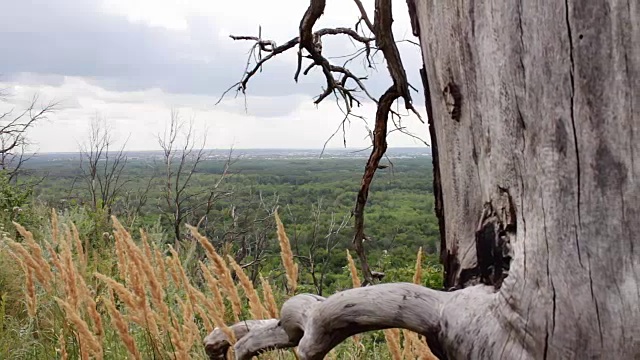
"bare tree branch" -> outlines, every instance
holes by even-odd
[[[375,127],[373,133],[373,148],[366,166],[360,189],[357,196],[356,205],[353,212],[355,219],[355,232],[353,240],[354,247],[360,260],[364,278],[364,285],[372,283],[373,279],[369,268],[363,243],[366,236],[364,230],[364,212],[371,183],[381,160],[387,149],[386,139],[387,135],[388,118],[393,104],[401,96],[405,102],[405,107],[417,113],[412,104],[406,74],[392,33],[392,7],[391,0],[376,0],[376,8],[374,24],[374,30],[377,45],[382,51],[387,62],[387,66],[394,83],[379,99],[376,114]]]
[[[255,42],[249,56],[258,51],[259,59],[253,67],[245,73],[240,81],[223,93],[222,98],[233,88],[237,86],[237,91],[245,93],[248,82],[262,67],[271,58],[298,45],[297,66],[294,77],[296,83],[301,72],[306,76],[314,67],[320,67],[326,82],[323,92],[315,98],[314,103],[318,104],[331,94],[336,96],[338,105],[344,116],[338,128],[324,145],[341,130],[345,132],[345,123],[352,117],[363,118],[353,113],[353,107],[362,104],[355,93],[360,92],[377,105],[374,128],[372,132],[372,150],[365,169],[353,212],[355,223],[353,243],[359,258],[366,284],[370,284],[373,280],[366,256],[363,241],[366,237],[364,229],[364,212],[371,182],[387,149],[388,122],[390,113],[397,131],[407,133],[400,123],[396,123],[393,116],[402,116],[391,108],[397,99],[403,99],[405,108],[413,113],[422,121],[421,117],[413,105],[407,78],[392,30],[392,0],[375,0],[374,22],[370,20],[360,0],[354,0],[360,14],[359,22],[364,22],[374,36],[367,37],[358,33],[357,24],[355,30],[347,28],[323,29],[314,32],[313,27],[325,10],[326,0],[310,0],[309,5],[299,24],[299,36],[279,46],[273,41],[262,39],[261,28],[259,36],[230,36],[235,40],[249,40]],[[371,47],[375,40],[376,51],[380,51],[386,60],[388,72],[393,83],[378,99],[374,98],[367,89],[364,83],[366,77],[356,76],[346,65],[358,56],[364,54],[371,68]],[[322,38],[326,35],[346,35],[351,40],[364,45],[364,49],[358,51],[347,59],[343,66],[332,64],[322,53]],[[303,69],[303,58],[310,59],[311,63]],[[269,53],[264,57],[259,56],[262,51]],[[351,81],[356,87],[349,88]]]
[[[22,165],[35,154],[25,155],[30,144],[27,138],[27,131],[37,123],[45,120],[58,109],[58,103],[53,102],[43,105],[39,105],[39,97],[34,95],[24,110],[16,114],[13,108],[6,110],[0,114],[0,168],[9,175],[10,181],[15,181],[21,170]],[[0,96],[0,101],[6,101],[5,97]]]
[[[263,51],[269,53],[264,58],[260,57],[260,59],[249,71],[249,61],[246,70],[241,80],[226,90],[216,104],[220,103],[226,94],[231,90],[235,89],[239,92],[245,93],[249,80],[261,69],[264,64],[272,58],[300,44],[300,37],[294,38],[279,46],[272,40],[264,40],[259,37],[251,36],[241,36],[229,35],[233,40],[250,40],[255,42],[250,52],[250,59],[257,47],[259,55]],[[372,98],[368,93],[360,81],[361,79],[350,73],[347,69],[338,66],[332,65],[318,53],[318,57],[305,71],[305,76],[310,69],[317,65],[325,67],[323,70],[327,79],[327,89],[316,99],[315,104],[319,103],[334,90],[341,90],[337,87],[344,87],[344,84],[340,85],[329,72],[336,71],[345,74],[345,78],[354,80],[367,95]],[[361,36],[354,30],[347,28],[324,28],[311,35],[316,40],[316,44],[319,44],[321,37],[328,35],[346,35],[351,37],[352,39],[365,45],[365,52],[369,54],[370,44],[374,39]],[[300,69],[298,69],[294,78],[297,81]],[[346,84],[346,80],[341,82]]]
[[[327,298],[310,294],[297,295],[286,301],[282,307],[280,319],[261,320],[249,322],[240,322],[231,326],[237,341],[234,347],[237,360],[247,360],[266,351],[281,348],[299,347],[297,352],[301,359],[309,360],[322,359],[334,347],[347,338],[362,332],[392,328],[402,328],[418,333],[433,341],[441,330],[441,324],[445,317],[455,317],[455,314],[443,313],[444,305],[451,302],[463,302],[472,293],[485,300],[489,294],[485,288],[476,288],[463,292],[455,293],[441,292],[410,283],[392,283],[345,290]],[[224,359],[229,345],[228,339],[221,330],[216,328],[203,340],[210,359]],[[432,354],[423,354],[430,359],[438,359]],[[398,308],[402,308],[404,316],[398,316]]]
[[[446,318],[455,318],[455,314],[442,312],[445,304],[452,302],[464,302],[471,293],[481,299],[486,299],[489,294],[485,288],[472,288],[467,291],[454,293],[442,292],[409,283],[392,283],[345,290],[327,298],[309,294],[297,295],[286,301],[282,307],[280,322],[272,319],[251,326],[248,331],[239,332],[234,330],[242,325],[242,322],[232,326],[238,340],[234,347],[237,360],[247,360],[265,351],[280,348],[298,347],[297,352],[301,359],[310,360],[320,360],[333,348],[348,337],[364,332],[392,328],[402,328],[421,334],[431,341],[435,340],[441,331],[441,324]],[[221,331],[216,329],[205,340],[205,346],[220,349],[221,339]],[[211,357],[221,352],[209,352],[211,360],[220,357]],[[423,354],[430,359],[438,359],[432,354]],[[398,309],[402,309],[403,316],[398,316]]]
[[[193,178],[199,167],[210,153],[205,149],[206,141],[206,130],[202,136],[201,143],[197,146],[196,132],[193,118],[187,123],[181,119],[177,111],[172,111],[170,123],[163,136],[158,135],[158,141],[163,151],[163,163],[165,174],[165,178],[163,198],[165,205],[164,211],[171,214],[171,219],[176,247],[181,239],[181,229],[185,221],[197,223],[199,228],[204,223],[215,202],[221,197],[230,195],[230,192],[219,191],[220,184],[229,176],[229,168],[233,162],[231,151],[225,164],[223,172],[219,180],[211,188],[195,191],[190,188]],[[179,139],[184,144],[178,144]]]
[[[360,20],[363,21],[371,32],[375,32],[373,24],[372,24],[362,3],[360,0],[354,0],[354,1],[358,8],[361,14],[361,16]],[[356,28],[357,30],[357,25]]]
[[[257,335],[246,339],[243,346],[249,352],[258,353],[277,348],[288,348],[296,345],[288,341],[288,336],[279,325],[279,319],[270,319],[266,320],[244,320],[229,327],[233,333],[236,339],[242,341],[247,333],[251,332]],[[228,350],[231,346],[230,338],[219,328],[215,328],[210,334],[206,336],[203,342],[207,354],[210,360],[222,359],[226,359]],[[261,331],[266,333],[262,336],[258,335]]]
[[[105,209],[108,214],[112,214],[113,206],[127,183],[122,177],[125,168],[128,160],[124,150],[128,140],[124,142],[115,152],[111,150],[114,143],[112,136],[111,130],[105,120],[96,116],[92,121],[88,143],[80,146],[80,168],[91,195],[92,204],[94,209]]]
[[[218,191],[219,188],[223,181],[229,177],[230,177],[229,170],[232,165],[239,159],[237,158],[233,158],[233,149],[230,149],[227,159],[226,159],[222,173],[220,177],[209,190],[208,189],[209,194],[204,203],[204,211],[199,220],[196,226],[197,230],[204,224],[208,221],[208,217],[210,213],[213,208],[213,206],[220,197],[225,196],[231,195],[231,192],[227,192],[223,193]]]

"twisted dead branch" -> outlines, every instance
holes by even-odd
[[[269,349],[274,349],[279,341],[283,343],[282,347],[291,347],[289,346],[284,346],[287,342],[288,338],[284,332],[269,334],[266,336],[260,334],[261,329],[271,329],[278,328],[279,319],[269,319],[265,320],[244,320],[229,327],[234,334],[236,340],[247,342],[252,341],[257,345],[249,344],[244,347],[248,348],[259,347],[261,351],[265,351]],[[228,350],[232,345],[227,335],[219,328],[215,328],[203,341],[206,353],[211,360],[221,359],[226,359]],[[259,336],[244,337],[251,331]],[[264,343],[261,339],[269,339],[269,343]]]
[[[262,38],[262,29],[259,30],[259,36],[241,36],[231,35],[231,39],[253,41],[245,71],[241,79],[224,92],[218,104],[231,89],[245,94],[250,79],[257,74],[265,63],[279,54],[298,46],[297,63],[294,79],[297,83],[301,72],[305,76],[313,69],[319,67],[325,77],[325,88],[314,100],[314,104],[318,104],[330,95],[334,94],[344,115],[341,125],[344,133],[344,124],[352,117],[363,118],[353,113],[353,107],[362,105],[357,93],[362,93],[369,100],[377,105],[374,129],[372,133],[372,150],[367,162],[352,214],[354,218],[354,228],[353,245],[360,261],[365,285],[373,283],[372,273],[368,263],[363,241],[367,238],[364,226],[364,213],[371,183],[387,148],[388,123],[390,117],[401,115],[391,109],[396,100],[403,99],[405,108],[415,114],[423,121],[413,105],[406,73],[392,32],[392,0],[376,0],[375,4],[376,10],[373,23],[359,0],[354,0],[361,16],[354,29],[340,27],[320,29],[314,32],[313,27],[325,10],[326,0],[310,0],[310,3],[299,24],[299,36],[277,46],[275,41]],[[377,100],[368,90],[365,84],[366,76],[358,76],[347,68],[347,64],[355,57],[363,55],[371,67],[372,49],[380,51],[386,60],[388,72],[393,83]],[[365,48],[358,52],[341,66],[332,63],[322,54],[322,38],[328,35],[344,35]],[[358,32],[358,26],[362,21],[374,36],[370,37]],[[303,59],[312,61],[303,70]],[[394,121],[397,129],[402,132],[405,130]],[[252,58],[257,58],[255,64],[251,65]],[[339,104],[344,104],[344,110]]]
[[[323,359],[330,350],[350,336],[369,331],[397,328],[406,329],[425,336],[434,354],[438,355],[442,353],[438,345],[442,337],[462,326],[464,318],[459,311],[460,304],[469,304],[469,297],[473,297],[478,307],[493,296],[485,287],[475,287],[456,292],[441,292],[410,283],[394,283],[355,288],[337,293],[327,298],[310,294],[301,294],[293,297],[283,304],[281,319],[245,321],[233,325],[232,329],[238,340],[234,347],[237,360],[248,360],[261,353],[270,350],[297,347],[297,353],[300,359],[309,360]],[[205,340],[204,344],[210,359],[223,359],[230,345],[224,333],[216,328]],[[492,326],[492,322],[487,322],[487,326]]]
[[[41,104],[37,95],[33,96],[27,106],[22,111],[16,111],[10,104],[4,105],[7,100],[6,95],[0,88],[0,168],[8,177],[10,181],[15,181],[19,174],[25,172],[22,167],[25,162],[32,158],[35,154],[28,154],[28,148],[32,145],[28,138],[28,131],[32,128],[39,122],[45,121],[54,113],[59,110],[59,103],[53,102]]]

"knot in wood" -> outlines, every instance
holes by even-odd
[[[446,108],[448,112],[452,119],[459,122],[461,114],[461,104],[462,96],[458,86],[455,83],[451,82],[443,89],[443,95]]]

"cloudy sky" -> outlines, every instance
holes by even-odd
[[[297,25],[309,2],[298,0],[34,0],[26,1],[0,0],[0,41],[3,51],[0,61],[0,87],[7,95],[0,104],[0,110],[20,109],[36,94],[42,102],[57,101],[60,105],[56,113],[31,131],[30,138],[39,152],[76,151],[85,138],[92,119],[99,117],[105,119],[119,140],[129,137],[128,150],[158,149],[156,135],[164,131],[173,108],[185,119],[194,119],[197,129],[208,129],[208,148],[320,148],[340,123],[343,115],[332,100],[315,107],[313,97],[322,91],[323,79],[318,70],[296,83],[292,80],[296,62],[295,51],[277,57],[265,65],[262,73],[252,79],[245,99],[232,93],[219,104],[215,104],[222,92],[241,78],[251,43],[230,40],[229,34],[256,35],[261,24],[263,36],[282,43],[297,35]],[[325,15],[315,27],[353,26],[358,17],[357,9],[351,1],[329,0]],[[390,85],[385,64],[379,59],[378,69],[366,69],[361,61],[352,62],[351,71],[369,76],[369,89],[376,98]],[[421,65],[419,49],[406,41],[399,45],[412,84],[421,89],[418,70]],[[416,40],[411,34],[405,1],[394,1],[396,39]],[[366,147],[369,143],[363,121],[355,119],[347,129],[347,146]],[[348,55],[357,49],[350,41],[335,37],[324,40],[324,53],[328,56]],[[423,139],[427,138],[427,127],[412,116],[404,119],[403,124]],[[390,146],[422,146],[421,142],[394,132],[389,139]],[[372,122],[375,108],[370,102],[356,110]],[[341,147],[343,139],[339,136],[329,143],[329,147]],[[414,94],[419,109],[423,109],[423,94]],[[364,2],[373,17],[372,0]],[[337,58],[332,60],[339,63],[345,60]]]

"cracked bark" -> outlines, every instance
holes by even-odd
[[[628,216],[640,216],[640,174],[633,161],[640,153],[640,145],[631,142],[640,125],[632,100],[638,98],[640,75],[640,27],[631,24],[640,20],[640,7],[611,1],[585,4],[570,0],[532,4],[523,0],[504,4],[432,2],[415,2],[416,14],[431,99],[435,136],[438,147],[438,167],[446,225],[441,255],[445,263],[447,287],[460,290],[477,283],[499,286],[493,304],[479,315],[489,322],[487,331],[474,329],[475,320],[465,325],[473,335],[458,338],[447,353],[449,358],[632,358],[640,353],[640,309],[640,259],[634,250],[639,244],[640,224],[631,224]],[[494,206],[500,201],[500,189],[507,189],[513,199],[517,229],[512,238],[513,257],[507,277],[499,284],[486,272],[496,258],[488,246],[493,224],[477,234],[485,203]],[[462,96],[459,119],[453,116],[450,83],[456,84]]]
[[[640,85],[640,5],[630,2],[624,4],[611,0],[584,3],[571,0],[560,2],[462,2],[409,0],[413,30],[419,34],[425,68],[422,72],[434,152],[434,188],[441,229],[446,286],[456,291],[441,292],[403,284],[383,284],[341,292],[319,302],[301,294],[289,300],[275,331],[300,347],[300,359],[320,359],[336,344],[355,333],[388,327],[403,327],[425,335],[440,359],[533,359],[638,358],[640,351],[640,258],[640,170],[633,162],[640,154],[640,143],[632,141],[640,125],[633,101],[638,98]],[[245,341],[264,336],[250,330]]]
[[[206,336],[203,342],[204,348],[210,360],[223,360],[227,358],[227,352],[231,345],[228,336],[219,328],[215,328],[211,333]],[[244,337],[249,331],[253,331],[259,333],[260,330],[276,328],[280,320],[276,319],[268,319],[266,320],[247,320],[236,323],[230,327],[235,337],[238,342],[242,341],[246,342],[251,339],[264,339],[265,335],[261,336],[248,338]],[[260,350],[267,350],[282,347],[291,347],[287,341],[289,337],[278,337],[277,334],[271,336],[268,344],[261,344]],[[248,345],[247,348],[252,348],[253,345]]]

